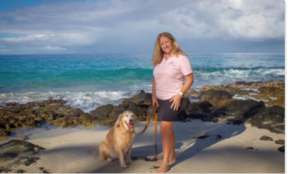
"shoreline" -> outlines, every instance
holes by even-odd
[[[284,152],[285,142],[285,111],[284,103],[285,82],[274,82],[240,82],[224,85],[210,85],[202,86],[199,91],[190,90],[183,99],[181,112],[174,123],[176,138],[176,146],[177,162],[169,172],[178,173],[285,173],[285,156]],[[138,117],[136,125],[136,132],[139,133],[145,125],[145,121],[149,116],[153,116],[155,111],[151,104],[151,94],[142,91],[131,98],[126,98],[117,106],[109,104],[98,107],[87,114],[80,109],[64,105],[68,101],[51,99],[41,102],[29,102],[25,104],[9,103],[0,107],[1,120],[1,136],[6,135],[6,139],[0,140],[0,172],[7,172],[50,173],[102,172],[151,173],[159,163],[142,160],[153,155],[154,127],[152,123],[143,135],[137,135],[133,145],[132,156],[134,162],[126,169],[121,169],[117,160],[111,163],[98,159],[97,152],[89,153],[89,149],[97,147],[104,138],[110,127],[115,121],[119,113],[125,109],[134,111]],[[161,152],[161,140],[158,126],[158,139],[159,157]],[[21,149],[26,146],[25,151],[11,151],[12,148]],[[11,143],[11,149],[6,149],[5,143]],[[241,100],[239,96],[245,96]]]

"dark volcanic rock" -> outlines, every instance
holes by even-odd
[[[202,91],[199,95],[199,100],[202,101],[218,100],[231,99],[233,95],[230,93],[224,90],[208,90],[206,91]]]
[[[92,116],[96,117],[105,116],[103,117],[108,117],[110,114],[114,107],[112,104],[109,104],[105,105],[98,107],[94,110],[93,110],[90,112]]]
[[[4,129],[5,128],[0,128],[0,137],[6,137],[10,135],[10,132]]]
[[[260,139],[260,140],[273,141],[273,138],[272,138],[268,136],[262,136]]]
[[[143,106],[147,106],[149,107],[152,103],[152,99],[151,95],[147,94],[146,94],[144,90],[141,90],[140,93],[135,96],[134,96],[129,99],[124,99],[122,103],[122,104],[127,105],[129,103],[133,103],[137,105]]]
[[[210,108],[212,107],[212,104],[207,101],[203,101],[205,102],[194,102],[189,104],[187,110],[186,110],[188,114],[196,112],[201,111],[205,113],[207,113],[211,112]]]
[[[227,106],[230,110],[243,113],[250,111],[252,109],[260,107],[264,107],[264,104],[261,100],[260,102],[253,100],[234,100],[227,105]]]
[[[277,144],[284,145],[285,144],[285,140],[283,140],[279,139],[281,140],[276,140],[275,143]]]
[[[187,117],[187,113],[183,110],[180,110],[176,117],[175,117],[174,121],[185,121],[188,116]]]
[[[248,119],[247,122],[251,123],[251,125],[256,127],[270,130],[272,132],[279,133],[283,133],[285,132],[285,128],[284,124],[285,120],[285,113],[283,108],[279,106],[274,106],[267,108],[268,107],[264,107],[256,108],[250,111],[245,114]]]
[[[285,151],[285,146],[282,146],[278,148],[279,151],[284,153]]]
[[[187,97],[183,97],[181,102],[181,106],[180,110],[185,110],[186,112],[191,102],[190,101]]]
[[[33,156],[36,154],[41,150],[44,150],[44,148],[33,144],[26,141],[16,140],[12,140],[8,142],[0,145],[0,167],[2,171],[11,171],[12,168],[16,169],[15,168],[20,165],[24,165],[28,166],[37,161],[40,158]]]

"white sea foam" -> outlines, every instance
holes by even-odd
[[[194,71],[195,81],[196,84],[204,85],[205,84],[210,84],[215,85],[232,83],[238,81],[259,81],[280,80],[284,80],[285,76],[285,70],[283,69],[269,69],[261,68],[259,69],[233,69],[221,70],[210,72],[205,71],[201,70],[197,71]]]
[[[121,103],[122,99],[130,97],[136,94],[136,92],[120,91],[106,91],[84,92],[69,92],[71,91],[63,92],[56,92],[51,91],[47,92],[40,92],[8,93],[0,94],[0,104],[8,103],[9,102],[26,103],[32,101],[42,101],[46,100],[50,98],[57,99],[62,99],[68,101],[67,105],[84,110],[86,112],[88,112],[102,105],[109,104],[117,104]]]

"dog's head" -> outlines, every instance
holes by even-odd
[[[134,130],[134,126],[136,119],[136,115],[131,111],[125,111],[118,116],[118,120],[116,121],[115,125],[118,127],[122,126],[123,127],[127,130],[132,131]]]

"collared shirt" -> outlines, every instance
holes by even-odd
[[[187,56],[183,55],[179,55],[178,57],[171,55],[166,61],[165,57],[164,57],[160,64],[156,65],[153,71],[154,79],[155,77],[156,96],[157,98],[162,100],[166,100],[170,99],[176,95],[177,95],[183,86],[183,77],[193,72],[191,66],[190,62]]]

